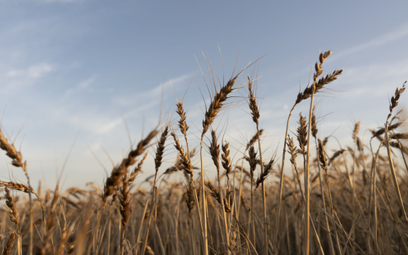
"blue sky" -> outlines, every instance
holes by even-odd
[[[200,130],[204,107],[200,89],[207,101],[209,97],[199,64],[208,82],[207,64],[210,60],[220,79],[228,79],[237,65],[237,71],[251,61],[263,57],[238,80],[243,84],[247,75],[257,72],[258,76],[256,91],[261,103],[261,127],[267,130],[264,142],[267,153],[272,154],[276,147],[282,145],[286,118],[299,90],[308,84],[310,70],[320,51],[333,50],[333,55],[324,63],[324,71],[344,68],[344,74],[317,98],[317,105],[321,136],[334,135],[347,145],[354,122],[362,120],[362,129],[373,128],[383,124],[387,115],[388,101],[395,89],[408,79],[408,23],[405,12],[408,8],[407,2],[355,1],[211,1],[159,1],[55,0],[0,0],[0,107],[4,109],[2,129],[21,151],[29,166],[28,171],[34,183],[41,178],[50,188],[55,184],[56,172],[60,172],[70,149],[74,145],[63,174],[64,186],[83,185],[89,181],[101,186],[106,175],[105,171],[95,158],[94,153],[108,172],[112,169],[111,157],[114,164],[119,163],[130,147],[126,123],[133,143],[157,124],[160,117],[161,98],[163,93],[163,120],[175,120],[174,107],[177,98],[184,97],[193,143]],[[232,102],[215,125],[220,135],[226,130],[226,137],[236,148],[253,134],[254,130],[245,99],[247,92],[243,89],[236,91]],[[10,165],[10,161],[4,154],[0,174],[0,180],[16,180],[25,182],[24,176]],[[173,163],[175,152],[172,146],[166,146],[165,166]],[[307,112],[308,103],[303,103],[294,114],[291,127],[295,131],[298,111]],[[406,95],[401,98],[401,105],[407,107]],[[149,155],[149,160],[152,167],[153,156]]]

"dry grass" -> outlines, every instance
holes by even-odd
[[[34,192],[29,183],[27,164],[11,142],[0,131],[0,147],[11,160],[12,165],[21,168],[27,176],[27,184],[12,181],[0,180],[4,204],[0,213],[0,251],[5,254],[253,254],[408,254],[408,222],[405,205],[408,194],[406,157],[408,149],[405,144],[408,134],[401,131],[404,121],[400,112],[393,114],[405,89],[405,84],[396,90],[391,100],[385,126],[370,130],[371,138],[366,144],[360,136],[360,122],[356,123],[351,134],[353,144],[340,148],[327,148],[329,138],[319,138],[319,132],[313,105],[313,95],[338,78],[343,70],[337,70],[319,79],[323,73],[322,66],[331,51],[320,54],[315,67],[313,83],[298,94],[288,116],[281,164],[273,157],[264,161],[261,142],[267,126],[260,129],[261,112],[254,90],[253,78],[249,78],[244,84],[236,85],[240,72],[215,92],[204,115],[198,143],[187,125],[188,115],[181,100],[176,102],[177,120],[152,130],[111,172],[105,181],[103,191],[96,187],[80,188],[74,187],[61,192],[58,185],[52,190]],[[225,140],[213,123],[235,90],[244,88],[248,84],[248,104],[255,127],[253,137],[241,143],[242,151]],[[310,98],[310,110],[308,118],[300,113],[295,139],[289,135],[290,118],[297,105]],[[150,187],[143,189],[135,186],[140,182],[137,175],[143,170],[155,176],[148,180]],[[200,159],[195,159],[196,149],[190,150],[190,144],[200,147]],[[215,180],[210,180],[210,165],[217,170]],[[207,150],[212,162],[204,162],[203,152]],[[144,163],[152,159],[154,169],[148,169]],[[161,169],[164,162],[176,162],[166,169]],[[285,154],[290,156],[285,168]],[[201,171],[201,177],[197,177],[196,170]],[[211,137],[204,136],[211,129]],[[208,146],[204,144],[204,138],[209,141]],[[178,131],[184,137],[179,140]],[[27,198],[31,193],[35,199]]]

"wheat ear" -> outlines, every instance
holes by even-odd
[[[120,185],[122,182],[122,178],[127,172],[128,167],[136,163],[136,157],[143,154],[147,148],[150,142],[158,133],[158,129],[153,129],[146,137],[139,142],[135,149],[130,151],[127,157],[123,159],[119,166],[114,167],[110,175],[105,182],[102,197],[102,203],[99,208],[97,214],[97,218],[93,233],[92,234],[91,238],[92,240],[99,226],[101,218],[101,212],[107,203],[108,197],[112,195],[119,184]],[[93,245],[89,245],[87,250],[87,254],[90,254],[92,246]],[[96,253],[99,249],[99,240],[96,247]]]
[[[6,138],[0,129],[0,149],[6,151],[6,155],[10,158],[12,159],[12,165],[13,165],[22,169],[27,179],[27,185],[28,183],[29,190],[31,190],[30,179],[27,170],[27,162],[22,160],[24,159],[23,158],[21,152],[17,151],[15,148],[14,144],[8,142]],[[29,248],[29,255],[31,255],[33,251],[33,237],[34,233],[33,226],[33,218],[32,203],[32,199],[31,192],[28,192],[29,200],[29,211],[30,209],[29,220],[30,239]],[[44,218],[44,213],[43,215],[43,220]]]
[[[3,249],[2,254],[5,255],[10,255],[12,251],[14,244],[16,234],[13,231],[10,235],[6,245]]]
[[[334,244],[332,238],[332,233],[328,218],[327,209],[324,190],[323,188],[323,184],[321,174],[322,176],[321,169],[319,162],[317,165],[318,169],[318,175],[319,181],[320,191],[322,198],[322,202],[324,211],[324,215],[327,232],[327,239],[329,239],[329,246],[330,250],[329,250],[331,255],[335,255]],[[319,155],[319,149],[317,139],[317,135],[318,131],[316,118],[315,111],[315,107],[313,107],[312,126],[312,136],[314,137],[315,141],[317,155]],[[326,168],[328,164],[325,159]]]
[[[229,235],[227,223],[227,217],[225,211],[225,206],[223,202],[224,200],[223,196],[223,192],[221,184],[220,173],[220,159],[219,161],[220,155],[220,150],[219,146],[217,142],[216,132],[212,129],[211,136],[212,137],[211,144],[209,149],[214,165],[216,166],[219,194],[219,201],[222,207],[223,219],[225,235],[228,254],[230,254],[229,249]]]
[[[157,182],[157,177],[159,169],[162,163],[163,156],[165,145],[169,130],[169,126],[166,126],[161,134],[161,136],[156,148],[155,165],[155,172],[153,184],[151,194],[152,198],[151,199],[151,206],[149,218],[146,228],[146,232],[145,237],[143,248],[143,253],[141,254],[145,254],[146,251],[149,232],[151,221],[155,212],[157,205],[157,195],[158,197],[156,184]]]
[[[265,184],[265,180],[268,174],[264,168],[263,159],[263,155],[261,145],[260,137],[258,135],[258,139],[257,139],[261,165],[261,171],[259,179],[262,184],[262,194],[263,208],[264,230],[264,254],[268,255],[268,226],[266,210],[266,205]],[[249,104],[249,109],[250,107],[253,122],[256,124],[256,129],[258,133],[260,131],[259,126],[259,122],[260,114],[257,101],[252,87],[252,80],[248,75]]]
[[[405,210],[404,205],[401,194],[397,178],[393,161],[392,154],[390,146],[388,124],[389,126],[389,120],[392,115],[394,108],[396,108],[401,95],[405,90],[405,86],[407,82],[404,82],[403,86],[401,88],[397,88],[394,95],[391,99],[391,102],[389,107],[390,111],[387,117],[385,125],[385,142],[387,149],[389,163],[393,179],[394,185],[395,188],[398,195],[399,203],[404,217],[406,222],[408,223],[408,218]]]
[[[203,128],[200,141],[200,150],[201,172],[201,183],[202,205],[202,216],[203,220],[204,234],[203,251],[204,255],[209,255],[208,246],[207,220],[206,214],[207,206],[206,207],[205,186],[205,178],[203,156],[203,141],[205,133],[208,131],[209,127],[213,122],[216,117],[223,106],[229,95],[233,92],[234,88],[233,87],[237,78],[240,76],[245,69],[239,73],[228,81],[223,87],[221,87],[220,91],[215,94],[207,110],[206,109],[205,117],[202,123]]]
[[[342,70],[334,70],[333,73],[322,78],[316,82],[316,78],[319,77],[315,75],[315,82],[313,82],[312,86],[306,88],[303,92],[299,92],[294,104],[291,109],[289,113],[286,125],[285,138],[288,136],[289,126],[291,116],[296,106],[296,105],[312,96],[315,93],[319,92],[324,86],[333,81],[337,79],[337,77],[342,74]],[[277,245],[279,229],[279,221],[281,208],[283,187],[283,178],[285,162],[286,148],[286,143],[284,143],[282,155],[282,162],[280,172],[279,196],[278,207],[278,211],[276,216],[275,227],[275,246]],[[320,70],[315,73],[321,75],[323,71],[321,67],[327,57],[331,55],[332,51],[328,51],[319,55],[320,64],[316,63],[317,68],[314,69]]]

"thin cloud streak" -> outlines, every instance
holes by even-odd
[[[76,93],[80,93],[82,91],[86,89],[92,84],[93,84],[96,79],[96,75],[94,75],[89,78],[80,82],[78,85],[73,88],[67,90],[64,95],[62,99],[63,100],[72,95]]]
[[[357,66],[359,67],[353,67],[347,68],[346,72],[339,79],[343,86],[340,90],[348,92],[348,96],[354,98],[364,101],[363,98],[372,99],[383,96],[386,93],[393,93],[394,88],[390,90],[390,88],[399,86],[408,78],[408,61],[406,60],[388,63],[379,63]],[[359,87],[355,87],[357,83]]]
[[[171,87],[175,88],[192,76],[192,74],[186,74],[170,80],[159,85],[149,90],[135,93],[136,94],[128,94],[124,96],[118,96],[113,99],[113,102],[121,106],[127,107],[141,103],[136,100],[137,99],[149,100],[156,98],[160,98],[161,96],[162,91],[167,89]]]
[[[48,73],[56,69],[55,68],[55,67],[45,62],[45,63],[36,64],[31,66],[26,69],[13,69],[9,71],[8,71],[7,75],[11,77],[17,77],[28,78],[37,79],[42,77]]]
[[[101,111],[93,110],[84,111],[72,113],[73,112],[59,111],[58,114],[58,118],[66,123],[75,129],[78,129],[87,133],[91,135],[103,135],[107,134],[111,132],[120,125],[124,121],[123,118],[128,119],[136,118],[140,119],[140,115],[145,114],[149,115],[149,110],[156,109],[156,107],[160,102],[160,100],[154,100],[134,109],[129,110],[122,114],[113,115],[115,114],[113,113],[109,115],[105,112]]]
[[[379,47],[393,42],[401,39],[407,36],[408,36],[408,24],[405,24],[397,29],[388,33],[384,34],[381,35],[373,39],[366,42],[345,50],[341,52],[337,53],[329,59],[333,60],[349,55],[365,50],[371,50]]]

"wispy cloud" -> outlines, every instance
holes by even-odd
[[[53,116],[76,130],[80,130],[88,134],[97,135],[105,135],[110,133],[117,129],[126,120],[136,119],[140,120],[141,116],[145,116],[149,119],[158,114],[157,106],[160,105],[162,89],[168,89],[173,86],[178,86],[192,75],[182,75],[182,76],[172,79],[158,86],[153,87],[149,90],[139,93],[120,95],[113,94],[107,97],[105,103],[99,102],[92,106],[80,100],[76,101],[76,103],[67,105],[63,104],[59,104],[55,109],[51,109]],[[80,93],[87,92],[94,84],[97,79],[97,75],[93,75],[77,84],[76,86],[65,91],[62,98],[58,102],[76,97]],[[166,96],[173,94],[165,92]],[[108,109],[105,105],[109,105]],[[154,114],[151,110],[154,109]],[[121,93],[117,91],[114,93]],[[114,103],[107,103],[109,101]]]
[[[395,61],[384,63],[376,63],[347,68],[347,69],[339,80],[344,86],[339,90],[346,91],[349,97],[361,100],[368,99],[373,99],[388,93],[393,93],[393,89],[389,89],[400,85],[408,78],[408,63],[407,59],[402,61]]]
[[[83,130],[90,133],[99,135],[104,134],[116,128],[119,124],[123,122],[123,118],[119,117],[113,118],[106,116],[100,115],[96,112],[88,112],[90,111],[78,114],[69,116],[66,117],[66,121],[72,126],[78,129]]]
[[[33,65],[25,69],[12,69],[6,73],[8,76],[13,77],[30,78],[37,79],[42,77],[48,73],[56,69],[55,68],[54,66],[50,64],[45,62],[46,63],[42,63],[34,65]]]
[[[65,93],[63,97],[63,99],[64,99],[76,93],[78,93],[88,88],[96,79],[96,75],[94,75],[89,78],[85,80],[82,81],[73,88],[68,89]]]
[[[177,86],[192,76],[191,74],[186,74],[188,75],[183,75],[165,82],[158,86],[157,86],[148,93],[156,96],[160,95],[162,91],[162,89],[164,89]]]
[[[134,99],[141,99],[145,100],[157,98],[160,98],[162,91],[167,89],[171,87],[175,87],[180,85],[181,84],[189,78],[192,77],[192,74],[187,74],[169,80],[149,90],[143,91],[138,91],[137,93],[118,96],[113,99],[113,102],[121,106],[128,107],[126,106],[131,106],[136,104],[141,103]]]
[[[365,50],[374,49],[381,46],[388,44],[408,36],[408,24],[406,24],[390,32],[381,35],[373,39],[345,50],[336,54],[336,55],[332,56],[331,59],[332,60],[356,53]]]
[[[55,112],[55,117],[77,130],[81,130],[88,134],[99,135],[108,134],[116,129],[128,119],[133,119],[135,118],[140,119],[142,114],[147,114],[149,117],[149,110],[155,107],[161,100],[157,100],[155,101],[150,101],[147,103],[143,104],[139,107],[130,109],[123,113],[119,113],[118,111],[113,111],[109,113],[104,112],[97,109],[85,109],[81,111],[72,112],[72,110],[64,109],[60,109]]]
[[[4,95],[10,96],[10,94],[19,93],[36,83],[44,77],[49,75],[56,70],[56,65],[45,62],[40,63],[32,65],[25,68],[18,68],[0,67],[0,76],[3,80],[3,84],[0,89],[1,93]]]
[[[123,118],[116,118],[104,124],[97,127],[97,132],[100,134],[106,133],[112,130],[117,127],[120,123],[123,123]]]

